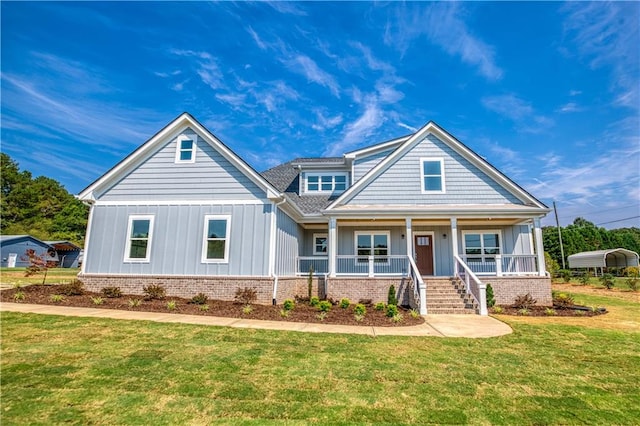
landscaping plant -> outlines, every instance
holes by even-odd
[[[614,282],[614,277],[613,275],[609,273],[604,273],[600,278],[601,283],[609,290],[611,290],[614,286],[615,280]]]
[[[59,285],[58,290],[59,293],[67,296],[82,295],[84,294],[84,284],[79,280],[75,279],[71,281],[71,282]]]
[[[513,307],[517,309],[525,309],[527,310],[534,306],[537,302],[537,300],[532,297],[530,293],[525,294],[527,295],[518,295],[515,300],[514,303]]]
[[[150,301],[153,300],[162,300],[166,297],[166,292],[165,288],[161,285],[157,284],[152,284],[143,287],[144,296],[144,300]]]
[[[120,288],[116,286],[108,286],[110,287],[105,287],[101,289],[101,293],[106,297],[109,298],[119,298],[122,296],[122,292]]]
[[[254,288],[245,287],[243,288],[237,288],[235,294],[235,301],[244,305],[251,305],[257,301],[257,290]]]
[[[492,284],[487,284],[486,289],[486,302],[488,307],[492,307],[496,304],[493,289],[491,285]]]
[[[347,298],[342,298],[339,304],[340,308],[345,309],[346,309],[349,307],[351,303],[349,299]]]
[[[394,285],[389,286],[388,295],[387,305],[397,305],[398,301],[396,295],[396,290]]]

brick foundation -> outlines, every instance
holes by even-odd
[[[480,277],[484,284],[491,284],[494,292],[494,297],[497,305],[509,305],[513,304],[517,296],[530,293],[533,298],[537,300],[537,306],[552,306],[551,285],[551,279],[548,277]]]

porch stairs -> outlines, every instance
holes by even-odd
[[[440,278],[428,277],[422,277],[426,285],[427,314],[478,314],[478,307],[473,297],[466,293],[464,284],[457,277],[444,277]]]

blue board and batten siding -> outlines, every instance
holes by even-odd
[[[128,274],[238,276],[268,276],[269,240],[272,205],[251,204],[249,205],[180,205],[120,206],[99,205],[93,207],[92,228],[84,261],[86,274]],[[227,263],[202,263],[205,215],[230,215],[229,255]],[[150,215],[155,218],[151,237],[150,258],[148,263],[124,262],[129,219],[129,215]]]
[[[187,129],[179,134],[197,137],[196,158],[194,163],[175,163],[178,135],[162,146],[145,161],[136,167],[116,183],[96,196],[102,201],[128,201],[175,200],[257,200],[265,198],[265,191],[257,185],[209,144],[199,137],[191,130]]]
[[[300,249],[299,245],[302,240],[304,232],[303,228],[284,212],[278,209],[277,214],[276,245],[276,255],[275,274],[279,276],[294,276],[296,272],[297,268],[296,264]]]
[[[11,255],[15,255],[16,260],[15,267],[28,267],[30,263],[26,254],[27,250],[34,250],[38,256],[42,256],[49,252],[53,253],[54,252],[51,246],[37,239],[30,236],[18,236],[15,238],[5,238],[0,242],[1,250],[1,258],[0,267],[8,267],[8,263]],[[48,258],[51,260],[57,260],[57,258]]]
[[[385,171],[362,189],[350,200],[344,204],[348,205],[405,205],[444,204],[524,204],[519,199],[435,136],[430,134],[394,163],[389,166]],[[420,158],[444,158],[445,181],[446,193],[442,194],[422,194],[421,189],[421,165]]]

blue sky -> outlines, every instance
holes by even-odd
[[[563,225],[580,216],[608,228],[640,225],[640,3],[520,3],[437,3],[299,2],[215,3],[193,2],[43,3],[1,2],[2,60],[1,67],[2,149],[33,174],[54,177],[73,193],[79,192],[183,111],[188,111],[259,171],[299,156],[335,155],[410,133],[432,119],[548,205],[556,200]],[[552,214],[543,223],[552,224]]]

